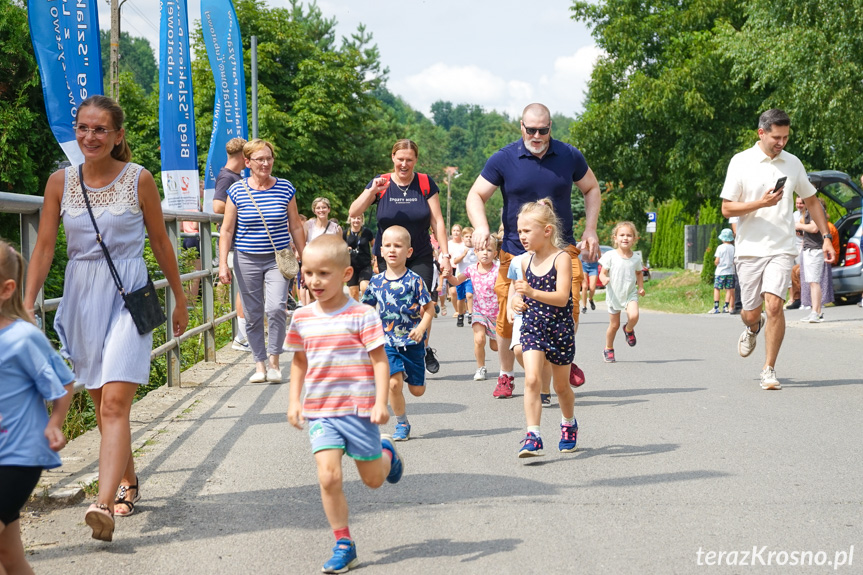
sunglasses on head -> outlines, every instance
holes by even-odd
[[[522,126],[526,132],[529,136],[533,136],[537,131],[541,135],[547,135],[550,130],[550,126],[545,127],[541,128],[534,128],[525,126],[522,121]]]

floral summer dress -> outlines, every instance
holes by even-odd
[[[62,345],[61,353],[71,360],[77,380],[90,389],[100,389],[105,383],[117,381],[139,384],[148,383],[152,334],[140,335],[112,279],[106,259],[96,240],[96,234],[86,208],[76,167],[67,167],[60,211],[66,235],[68,260],[62,301],[56,315],[54,325]],[[88,194],[97,224],[126,291],[135,291],[147,283],[147,269],[143,258],[144,242],[144,221],[138,197],[138,180],[143,167],[129,162],[109,186],[96,189],[88,187]]]
[[[523,298],[528,308],[524,311],[520,339],[523,351],[539,350],[544,352],[549,362],[556,365],[566,365],[572,363],[575,353],[575,344],[574,323],[572,317],[573,305],[571,292],[565,307],[553,306],[527,297]],[[525,280],[533,289],[549,292],[556,291],[557,273],[554,264],[546,274],[539,276],[534,274],[531,268],[533,256],[531,256],[525,271]],[[560,252],[555,259],[562,254],[569,258],[567,252]]]

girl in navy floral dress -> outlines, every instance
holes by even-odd
[[[522,296],[527,307],[524,312],[520,338],[523,354],[525,373],[524,405],[528,431],[519,453],[519,459],[544,455],[540,427],[542,406],[540,396],[543,368],[546,362],[551,363],[554,386],[562,413],[560,452],[572,452],[576,450],[578,426],[574,416],[574,394],[569,384],[569,370],[575,354],[574,329],[571,289],[572,262],[568,253],[563,250],[559,222],[550,200],[543,199],[522,206],[518,218],[518,234],[525,249],[535,254],[522,262],[524,279],[515,281],[515,291]]]

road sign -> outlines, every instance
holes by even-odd
[[[654,233],[656,230],[656,222],[654,221],[649,221],[646,228],[646,231],[650,233]]]
[[[656,216],[656,212],[647,212],[647,219],[649,223],[654,223],[657,221]]]

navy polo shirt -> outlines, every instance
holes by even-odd
[[[518,238],[517,227],[518,212],[522,205],[547,197],[551,199],[561,224],[561,234],[565,241],[574,245],[572,211],[571,206],[572,184],[582,179],[588,171],[588,165],[582,153],[572,145],[553,139],[549,139],[549,147],[541,159],[535,156],[525,147],[523,140],[519,139],[501,149],[490,157],[480,175],[490,183],[500,188],[503,198],[502,220],[504,228],[503,250],[515,256],[525,251]]]
[[[374,246],[374,255],[381,256],[380,248],[382,235],[389,226],[398,225],[404,227],[410,234],[413,253],[407,262],[411,262],[430,257],[433,253],[429,232],[431,221],[431,214],[427,199],[439,193],[439,188],[429,175],[429,183],[430,191],[427,197],[423,197],[419,182],[419,178],[415,176],[406,191],[402,190],[391,180],[388,188],[381,199],[374,202],[377,206],[376,214],[377,224],[377,233]],[[372,186],[373,180],[366,186],[367,190]]]

